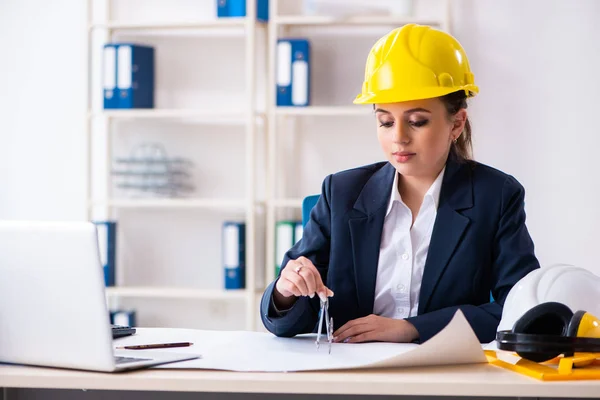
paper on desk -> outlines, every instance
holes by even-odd
[[[480,343],[462,313],[458,311],[448,325],[440,332],[424,344],[368,343],[354,344],[334,343],[330,355],[326,341],[317,351],[315,344],[315,334],[301,335],[294,338],[279,338],[269,333],[238,331],[211,331],[172,329],[148,329],[140,328],[135,336],[119,339],[118,345],[164,342],[187,341],[193,342],[194,346],[186,348],[160,349],[161,353],[167,350],[172,352],[201,354],[202,358],[157,367],[157,368],[210,369],[255,372],[277,372],[344,369],[444,365],[451,364],[480,363],[487,362]]]

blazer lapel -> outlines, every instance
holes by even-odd
[[[466,229],[469,224],[470,220],[457,211],[472,208],[473,204],[472,181],[470,163],[458,163],[449,157],[443,181],[440,196],[439,205],[430,243],[422,280],[419,300],[418,315],[426,312],[432,295],[439,280],[448,264]]]
[[[383,167],[373,174],[362,190],[354,205],[354,209],[349,219],[349,226],[352,245],[356,289],[361,316],[373,313],[374,298],[381,236],[392,184],[396,170],[391,164],[386,163]]]

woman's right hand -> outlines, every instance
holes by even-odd
[[[325,286],[317,269],[310,260],[302,256],[295,260],[290,260],[282,271],[275,288],[275,301],[277,305],[290,306],[297,299],[291,297],[308,296],[312,298],[316,294],[324,301],[327,297],[331,297],[335,294]]]

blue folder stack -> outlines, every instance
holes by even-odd
[[[228,17],[246,17],[246,0],[217,0],[217,15],[219,18]],[[269,5],[268,0],[257,0],[256,9],[256,16],[258,21],[268,21],[268,13]]]
[[[103,79],[104,109],[111,109],[154,108],[154,81],[155,77],[154,60],[154,51],[152,47],[126,43],[109,43],[104,46],[103,57]]]
[[[297,39],[282,39],[278,40],[277,49],[277,94],[276,96],[277,106],[308,106],[310,102],[310,45],[307,39],[295,38]]]
[[[123,310],[119,309],[110,311],[110,320],[111,324],[122,326],[127,326],[132,327],[137,326],[136,315],[136,310]]]
[[[96,226],[99,245],[100,257],[104,272],[105,285],[106,287],[115,286],[116,266],[116,245],[117,223],[114,221],[93,221]]]
[[[224,274],[224,281],[225,289],[245,289],[245,260],[246,256],[245,247],[245,223],[227,221],[223,223],[222,242],[222,251]]]

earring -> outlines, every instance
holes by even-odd
[[[456,138],[452,141],[456,144],[458,140],[458,138]]]

